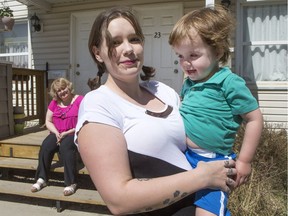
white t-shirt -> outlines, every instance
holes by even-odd
[[[99,88],[86,94],[80,106],[78,117],[78,122],[76,128],[75,142],[78,146],[77,135],[84,123],[91,122],[101,123],[113,126],[119,128],[123,133],[126,139],[132,173],[137,177],[154,177],[168,175],[190,169],[192,169],[183,152],[186,150],[184,125],[179,112],[180,100],[178,95],[173,89],[162,83],[155,81],[147,81],[140,84],[145,88],[166,104],[173,107],[173,111],[166,118],[158,117],[154,117],[145,113],[146,109],[131,103],[119,96],[104,85]]]

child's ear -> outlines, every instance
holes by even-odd
[[[224,52],[222,48],[220,51],[219,49],[216,53],[216,57],[218,61],[221,59],[224,54]]]
[[[100,55],[99,56],[100,50],[95,46],[93,46],[92,50],[95,57],[97,61],[101,62],[102,64],[103,61]]]

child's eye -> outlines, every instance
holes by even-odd
[[[197,54],[191,54],[190,57],[195,58],[199,57],[198,56]]]

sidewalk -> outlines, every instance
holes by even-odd
[[[57,212],[55,205],[55,201],[31,198],[26,197],[22,197],[0,194],[0,215],[3,216],[40,216],[38,215],[45,216],[80,216],[78,215],[85,216],[106,216],[111,215],[106,213],[105,214],[105,210],[99,208],[99,209],[94,206],[90,205],[84,205],[77,203],[61,203],[65,209],[61,212]]]

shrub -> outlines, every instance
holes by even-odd
[[[228,206],[233,216],[287,216],[287,131],[284,129],[274,129],[271,125],[265,124],[262,134],[259,146],[252,164],[252,171],[249,182],[235,189],[230,196]],[[235,146],[235,152],[238,153],[243,139],[244,129],[242,126],[237,135]]]

